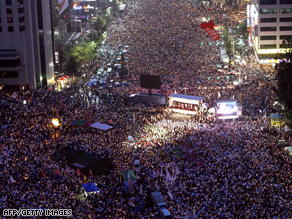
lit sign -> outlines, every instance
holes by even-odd
[[[86,8],[87,10],[92,9],[94,9],[94,7],[89,5],[87,5]]]
[[[55,52],[55,63],[58,64],[59,62],[59,56],[58,52]]]
[[[82,10],[82,6],[76,6],[72,9],[77,10]]]
[[[226,116],[233,116],[237,115],[238,107],[237,108],[236,102],[222,102],[224,103],[220,102],[222,103],[217,103],[217,116],[223,117]]]

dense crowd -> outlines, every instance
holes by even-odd
[[[30,92],[18,93],[18,97],[14,98],[7,94],[1,94],[0,99],[1,121],[12,126],[0,130],[0,170],[1,184],[0,207],[18,209],[30,208],[55,209],[72,209],[72,218],[158,218],[157,210],[149,201],[149,194],[141,179],[135,184],[136,192],[131,194],[121,178],[121,172],[133,168],[133,148],[123,146],[122,142],[131,134],[134,138],[140,154],[143,178],[164,196],[169,210],[176,219],[185,216],[189,218],[291,218],[291,160],[277,145],[278,140],[283,139],[291,145],[290,133],[280,131],[273,135],[261,132],[264,121],[261,117],[254,121],[250,121],[251,110],[243,113],[248,116],[242,121],[211,123],[205,120],[190,119],[181,121],[170,119],[165,106],[150,104],[124,104],[124,98],[128,95],[140,91],[139,80],[140,73],[161,75],[163,83],[161,93],[170,94],[174,92],[204,97],[204,101],[213,107],[219,92],[222,99],[233,98],[241,100],[244,109],[255,108],[255,115],[259,115],[260,110],[271,108],[275,98],[271,88],[275,83],[262,75],[273,73],[268,70],[260,70],[253,63],[242,67],[242,76],[253,82],[247,86],[237,87],[228,87],[226,75],[217,71],[216,64],[220,62],[216,44],[208,45],[210,40],[200,28],[200,21],[204,17],[222,22],[220,10],[199,6],[190,6],[184,2],[151,0],[146,2],[138,2],[134,15],[128,15],[125,22],[111,25],[108,29],[107,41],[110,47],[115,48],[120,44],[129,45],[129,86],[102,90],[101,103],[97,105],[86,101],[86,97],[98,90],[85,88],[83,84],[78,82],[61,92],[45,88]],[[70,144],[75,144],[75,149],[97,153],[102,155],[109,151],[114,163],[114,168],[109,175],[87,177],[88,182],[95,182],[102,192],[83,201],[74,200],[76,193],[83,182],[83,177],[78,175],[76,171],[51,159],[52,153]],[[69,125],[76,119],[106,123],[114,126],[112,130],[93,133],[88,128]],[[55,131],[51,124],[53,117],[59,118],[61,126],[57,138],[52,138]],[[102,65],[108,61],[101,57],[95,62]],[[28,100],[27,104],[23,106],[23,100]],[[199,45],[203,40],[204,46]]]

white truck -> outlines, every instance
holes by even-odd
[[[160,192],[152,192],[151,195],[151,200],[155,206],[156,206],[158,210],[165,209],[167,209],[167,203],[166,205],[164,197],[161,194]]]

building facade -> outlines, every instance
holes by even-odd
[[[1,89],[9,91],[18,90],[35,90],[41,87],[51,85],[54,81],[54,76],[53,29],[51,0],[0,0],[0,83]]]
[[[248,23],[250,26],[250,38],[249,42],[254,49],[257,59],[260,64],[274,64],[280,61],[277,57],[277,53],[285,53],[286,47],[282,46],[282,41],[288,39],[292,39],[292,0],[251,0],[250,8],[248,6],[248,16],[250,19]]]

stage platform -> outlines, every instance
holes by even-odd
[[[198,113],[198,111],[194,111],[188,110],[176,109],[174,108],[169,110],[173,111],[171,112],[185,114],[193,115],[197,115]]]

